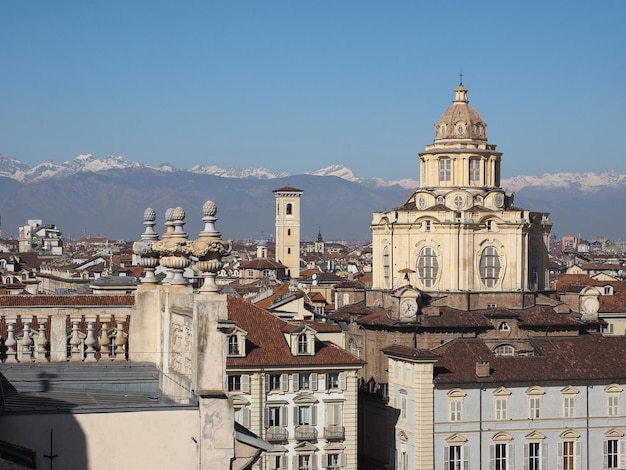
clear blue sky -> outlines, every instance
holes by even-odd
[[[451,102],[461,69],[471,102],[488,124],[488,139],[504,152],[503,176],[612,169],[626,174],[626,154],[622,140],[626,133],[626,0],[577,1],[444,1],[208,1],[166,2],[153,0],[41,1],[2,0],[0,6],[0,154],[34,165],[45,160],[61,162],[89,152],[99,157],[118,154],[130,160],[155,165],[167,162],[184,169],[197,164],[227,167],[264,167],[277,172],[300,173],[343,163],[361,176],[390,178],[418,177],[417,154],[434,138],[433,124]]]

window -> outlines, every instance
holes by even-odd
[[[449,407],[449,421],[461,421],[463,418],[463,403],[466,393],[459,389],[456,389],[448,392]]]
[[[432,221],[428,220],[426,221],[425,222],[425,231],[430,232],[431,230],[431,222]]]
[[[438,262],[435,250],[431,247],[423,247],[419,253],[417,265],[418,276],[424,287],[433,287],[436,281],[438,274]]]
[[[571,418],[575,417],[575,399],[576,399],[575,395],[563,395],[563,417],[567,418]]]
[[[612,394],[607,396],[607,412],[608,416],[618,416],[619,414],[619,395],[616,395]]]
[[[249,392],[249,387],[250,379],[249,375],[245,374],[237,374],[233,375],[228,375],[228,391],[239,391],[247,393]]]
[[[497,346],[494,350],[494,354],[497,356],[514,356],[515,354],[515,350],[513,346],[512,345],[504,344],[506,345],[501,345]]]
[[[316,419],[316,409],[314,405],[310,404],[306,404],[297,406],[296,413],[296,426],[314,426],[317,424]]]
[[[541,414],[542,396],[529,396],[529,419],[537,419],[541,418]]]
[[[267,374],[266,379],[266,391],[288,391],[288,374]]]
[[[308,351],[308,341],[307,334],[303,333],[298,336],[298,353],[307,353]]]
[[[493,230],[493,221],[489,220],[488,220],[486,224],[487,231],[490,232]]]
[[[444,448],[444,470],[465,470],[469,468],[469,460],[468,462],[469,453],[466,445],[450,445]]]
[[[332,372],[327,374],[326,381],[327,379],[327,389],[331,390],[333,389],[337,389],[346,390],[346,372]]]
[[[481,280],[486,287],[494,287],[499,280],[501,267],[498,253],[495,247],[489,246],[482,251],[480,259],[479,269]]]
[[[442,158],[438,160],[439,170],[439,176],[440,182],[447,182],[451,181],[451,158]]]
[[[286,407],[281,404],[273,405],[271,404],[267,406],[266,425],[270,427],[281,427],[286,426]]]
[[[400,415],[401,419],[406,420],[407,416],[407,396],[403,394],[400,398]]]
[[[504,387],[500,387],[493,392],[494,400],[494,418],[497,420],[504,420],[508,419],[508,404],[511,393],[509,390]]]
[[[546,463],[546,457],[543,451],[543,444],[540,442],[529,442],[525,444],[525,454],[524,459],[525,463],[524,470],[547,470]]]
[[[325,422],[326,426],[342,426],[343,402],[330,402],[326,404],[326,410]]]
[[[285,457],[284,453],[269,453],[267,457],[267,466],[268,470],[281,470],[286,468]]]
[[[228,339],[228,354],[231,355],[238,355],[240,354],[239,349],[239,338],[235,335],[230,335]]]
[[[291,236],[291,230],[292,229],[288,228],[287,233],[288,236]]]
[[[287,248],[287,254],[291,254],[291,248]]]
[[[311,470],[315,467],[312,466],[312,456],[308,454],[303,454],[305,455],[298,455],[297,458],[297,469],[300,470]]]
[[[287,203],[286,206],[286,215],[292,215],[292,205],[291,203]]]
[[[513,456],[508,454],[511,454],[511,449],[510,444],[506,443],[498,443],[490,445],[490,468],[497,470],[508,470],[509,466],[512,462]]]
[[[620,416],[620,402],[621,392],[623,391],[622,387],[617,384],[611,384],[604,389],[606,396],[606,400],[607,416]]]
[[[342,453],[338,452],[331,452],[323,456],[323,468],[327,470],[339,470],[346,465],[346,455]]]
[[[469,179],[470,183],[474,182],[479,182],[480,180],[480,160],[476,158],[471,158],[469,161]]]
[[[507,420],[508,397],[497,397],[495,400],[495,420]]]
[[[389,247],[385,246],[383,250],[383,270],[384,274],[385,282],[388,286],[389,283],[391,269],[390,271],[390,260]]]
[[[506,333],[510,332],[510,328],[508,324],[509,323],[503,322],[499,324],[498,330],[501,332]]]
[[[233,409],[234,411],[234,420],[238,423],[245,427],[250,427],[250,408],[245,405],[234,405]]]
[[[558,450],[558,457],[559,469],[564,470],[581,470],[580,446],[578,441],[564,441],[559,443]]]
[[[610,438],[604,441],[604,469],[626,469],[626,441],[618,438]]]
[[[294,391],[303,390],[317,390],[318,377],[318,373],[294,373],[293,376]]]

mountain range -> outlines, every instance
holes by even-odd
[[[0,214],[4,236],[14,235],[29,219],[40,219],[46,224],[56,224],[66,237],[79,238],[85,233],[120,239],[137,239],[143,230],[142,214],[145,208],[152,207],[159,214],[158,223],[162,225],[165,209],[180,205],[187,211],[186,228],[193,239],[202,228],[200,207],[209,198],[218,204],[218,227],[226,238],[249,239],[272,238],[274,231],[274,199],[271,190],[287,185],[302,188],[302,236],[312,240],[320,230],[326,240],[369,240],[371,212],[393,208],[401,204],[420,181],[408,178],[390,181],[379,178],[361,178],[344,165],[336,165],[301,175],[275,173],[263,168],[242,169],[211,166],[195,166],[189,169],[178,169],[167,162],[156,167],[129,161],[121,156],[96,157],[92,155],[82,155],[60,164],[48,160],[33,167],[15,159],[0,156]],[[618,239],[626,236],[626,220],[615,216],[614,208],[626,203],[626,176],[606,170],[602,173],[562,173],[537,176],[519,176],[503,179],[502,186],[509,192],[515,192],[515,205],[533,210],[550,212],[556,235],[581,234],[589,239],[599,235]]]

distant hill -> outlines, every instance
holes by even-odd
[[[420,182],[409,179],[388,182],[379,178],[360,178],[345,166],[337,165],[308,174],[298,175],[274,174],[264,169],[227,169],[197,166],[189,170],[179,170],[168,164],[152,167],[127,161],[122,157],[97,158],[91,155],[82,155],[62,164],[48,162],[32,167],[10,158],[0,157],[0,214],[4,236],[16,235],[19,227],[29,219],[42,219],[44,223],[55,223],[66,237],[79,238],[83,232],[119,239],[137,239],[143,231],[142,215],[146,207],[152,207],[157,213],[157,232],[163,232],[163,216],[167,208],[181,205],[187,213],[185,229],[193,239],[202,228],[201,206],[208,198],[218,204],[218,228],[225,238],[266,238],[274,236],[274,198],[271,190],[287,185],[305,190],[302,199],[302,238],[313,240],[319,229],[326,240],[369,240],[372,212],[397,207]],[[503,187],[514,192],[516,205],[527,209],[550,212],[556,235],[580,234],[588,238],[600,235],[613,238],[626,238],[626,218],[616,216],[615,208],[626,205],[626,176],[611,172],[599,174],[576,174],[566,173],[536,177],[522,176],[503,180]]]

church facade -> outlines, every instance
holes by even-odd
[[[395,289],[408,283],[425,292],[528,292],[545,290],[548,286],[548,251],[551,226],[547,213],[529,211],[515,206],[513,195],[507,195],[500,185],[501,153],[487,139],[487,126],[481,116],[469,103],[467,89],[461,83],[454,91],[454,100],[435,125],[435,139],[419,156],[420,185],[401,206],[387,211],[374,213],[371,225],[373,248],[373,288],[381,290]]]

